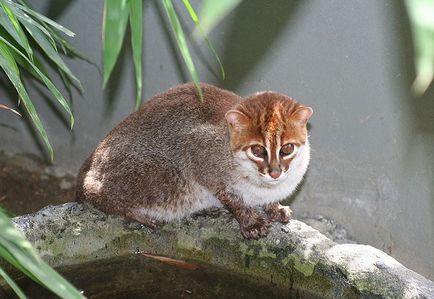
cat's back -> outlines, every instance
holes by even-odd
[[[201,83],[201,87],[203,94],[203,101],[199,99],[195,85],[191,83],[189,83],[173,87],[164,92],[157,95],[144,103],[140,110],[132,114],[128,117],[116,128],[124,133],[131,132],[132,127],[139,127],[148,131],[158,130],[161,134],[175,128],[178,135],[180,131],[189,130],[193,127],[203,124],[216,125],[222,125],[225,121],[224,115],[227,111],[236,104],[241,101],[241,97],[229,91],[221,89],[209,84]]]
[[[174,158],[180,155],[186,142],[195,138],[201,138],[207,129],[211,135],[217,130],[221,130],[226,124],[224,114],[232,107],[241,101],[241,97],[233,93],[208,84],[201,83],[201,88],[203,92],[203,100],[200,101],[194,84],[188,83],[171,88],[164,92],[157,95],[145,102],[139,110],[131,114],[109,133],[97,148],[96,152],[110,152],[110,156],[126,157],[132,155],[134,159],[152,158],[165,158],[170,157]],[[199,136],[194,135],[200,132]]]

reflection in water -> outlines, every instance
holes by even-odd
[[[173,298],[315,298],[305,293],[290,289],[289,285],[285,286],[279,286],[272,282],[245,276],[238,275],[213,267],[202,265],[196,270],[190,270],[179,268],[164,264],[158,261],[148,259],[142,256],[135,255],[66,267],[58,269],[62,274],[78,288],[84,291],[84,295],[89,299],[152,298],[168,299]],[[35,299],[58,298],[28,279],[22,278],[17,281],[28,296]],[[0,291],[0,298],[16,298],[12,291]]]

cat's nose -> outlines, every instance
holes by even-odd
[[[273,179],[277,179],[281,174],[281,169],[278,167],[273,167],[272,169],[271,167],[269,174]]]

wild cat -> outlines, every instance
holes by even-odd
[[[290,196],[302,179],[309,164],[310,152],[306,125],[314,110],[299,103],[285,95],[274,92],[260,92],[243,98],[231,92],[206,84],[200,84],[203,91],[203,102],[198,101],[194,84],[184,84],[172,88],[152,98],[143,105],[140,110],[131,114],[110,132],[83,164],[78,176],[77,199],[89,202],[97,208],[108,213],[121,215],[138,221],[153,228],[160,223],[178,219],[209,207],[222,206],[231,212],[239,223],[242,235],[246,238],[255,239],[266,236],[271,222],[276,221],[287,223],[291,215],[290,207],[280,205],[279,201]],[[267,217],[262,216],[255,211],[256,206],[262,206]]]

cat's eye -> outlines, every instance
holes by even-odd
[[[293,153],[294,149],[294,144],[289,143],[281,147],[280,151],[280,155],[283,156],[287,156]]]
[[[267,151],[266,150],[263,146],[259,145],[253,145],[251,148],[251,150],[254,156],[261,158],[263,158],[267,155]]]

